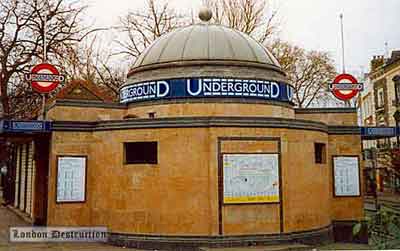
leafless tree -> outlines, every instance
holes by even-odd
[[[132,62],[141,54],[143,50],[149,46],[155,39],[187,23],[187,17],[184,15],[180,15],[172,8],[168,4],[168,2],[158,2],[155,0],[146,0],[147,5],[144,10],[139,10],[130,12],[126,15],[120,18],[120,23],[117,29],[125,34],[126,38],[121,41],[115,41],[123,48],[119,53],[126,55]]]
[[[294,93],[293,98],[296,105],[301,108],[306,108],[323,99],[329,98],[329,94],[327,92],[327,86],[333,79],[336,74],[336,71],[332,59],[328,53],[317,51],[307,51],[300,47],[291,45],[290,43],[279,40],[276,40],[270,44],[269,48],[281,64],[282,68],[288,75],[290,82],[294,87]]]
[[[26,84],[21,78],[23,72],[28,70],[33,64],[43,61],[43,38],[45,23],[47,23],[46,28],[47,50],[49,57],[64,52],[64,48],[82,40],[85,36],[93,31],[88,29],[82,25],[82,17],[85,7],[74,1],[62,0],[0,0],[0,95],[5,117],[11,117],[18,113],[17,108],[21,108],[22,105],[11,109],[11,105],[24,101],[25,105],[30,105],[25,94],[29,94],[29,88],[25,88]],[[13,102],[9,101],[12,95]]]
[[[213,22],[220,24],[222,24],[250,35],[262,43],[278,32],[279,23],[277,17],[278,10],[273,8],[271,2],[267,0],[204,0],[203,3],[210,8],[213,14]]]
[[[165,2],[158,2],[155,0],[147,0],[147,4],[144,10],[130,12],[125,16],[120,19],[120,25],[116,28],[126,34],[125,38],[120,41],[116,41],[122,49],[120,52],[128,57],[132,62],[157,38],[177,28],[190,24],[196,23],[194,13],[185,13],[179,14]],[[213,18],[212,22],[225,25],[232,28],[239,30],[252,36],[262,43],[278,31],[277,10],[273,10],[270,4],[267,4],[266,0],[204,0],[204,4],[208,6],[213,12]]]
[[[97,36],[92,36],[92,37],[85,39],[85,41],[72,47],[66,47],[63,56],[57,56],[55,60],[66,77],[66,82],[72,80],[79,79],[91,82],[97,85],[101,88],[107,89],[107,93],[115,99],[117,99],[119,92],[119,88],[125,81],[127,71],[124,67],[113,62],[112,53],[110,50],[101,46],[101,39]]]

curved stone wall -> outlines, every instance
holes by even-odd
[[[272,234],[311,230],[331,225],[330,196],[330,172],[326,164],[315,164],[313,153],[314,142],[328,143],[328,134],[324,130],[322,123],[318,129],[318,123],[308,123],[304,121],[297,125],[298,129],[283,128],[229,127],[211,127],[165,128],[120,129],[111,127],[85,132],[77,132],[77,128],[68,127],[76,132],[55,131],[52,151],[53,161],[56,155],[66,153],[88,154],[88,182],[89,192],[87,202],[83,204],[55,205],[52,199],[49,205],[49,225],[107,225],[112,232],[138,234],[184,235],[214,236],[221,233],[226,236],[237,235]],[[282,203],[219,206],[218,183],[218,153],[227,152],[244,152],[280,152]],[[123,143],[131,141],[157,141],[159,145],[159,164],[153,164],[123,165]],[[55,182],[55,166],[52,164],[50,181]],[[52,188],[48,198],[55,198],[55,192]],[[79,148],[70,147],[79,143]],[[50,185],[55,189],[55,184]]]
[[[178,117],[205,116],[209,116],[252,117],[256,116],[265,117],[288,118],[295,118],[294,110],[290,105],[278,102],[246,102],[240,103],[236,100],[223,100],[219,99],[195,100],[191,100],[183,100],[178,103],[175,101],[165,101],[161,102],[157,101],[147,103],[131,104],[128,108],[125,116],[132,118],[148,118],[151,113],[157,118]]]
[[[232,78],[244,78],[267,79],[278,81],[289,82],[284,72],[278,67],[271,65],[265,65],[248,62],[238,61],[221,61],[195,60],[191,62],[174,62],[147,66],[132,70],[128,76],[127,84],[160,79],[178,78],[193,77],[214,76]]]

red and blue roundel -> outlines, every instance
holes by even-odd
[[[61,82],[64,80],[64,76],[60,75],[59,72],[56,68],[56,67],[50,64],[46,63],[42,63],[37,65],[33,67],[30,74],[25,74],[25,79],[31,82],[32,88],[38,92],[43,93],[47,93],[52,91],[58,86],[59,82]]]
[[[335,97],[341,100],[346,101],[347,101],[356,96],[363,88],[363,84],[358,82],[355,77],[349,74],[339,74],[329,86],[329,89]]]

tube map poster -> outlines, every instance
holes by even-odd
[[[278,154],[224,154],[223,159],[224,203],[226,204],[249,203],[264,203],[279,202],[279,175]]]

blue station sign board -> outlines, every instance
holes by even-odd
[[[120,103],[126,103],[165,99],[188,98],[243,98],[250,99],[273,100],[285,102],[292,102],[293,87],[285,83],[269,80],[243,79],[238,79],[210,77],[204,77],[202,78],[188,78],[172,79],[144,82],[128,84],[121,88],[120,93]]]
[[[51,130],[51,122],[49,121],[27,121],[5,120],[1,120],[0,123],[0,133],[31,133],[50,132]]]
[[[372,139],[385,138],[396,137],[394,136],[400,135],[400,128],[392,127],[361,127],[361,135],[363,138],[364,139]]]

